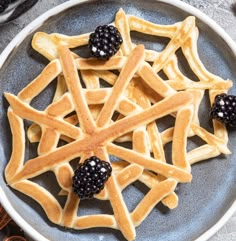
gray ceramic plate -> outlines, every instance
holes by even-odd
[[[95,25],[109,23],[113,21],[116,11],[121,7],[127,12],[154,22],[162,24],[171,24],[181,20],[190,15],[197,15],[197,24],[200,30],[200,37],[198,43],[200,57],[209,71],[226,79],[236,80],[235,60],[235,44],[215,23],[197,10],[177,1],[127,1],[123,0],[117,1],[76,1],[72,0],[48,12],[26,27],[10,44],[3,53],[1,57],[0,70],[1,111],[0,116],[1,125],[0,140],[0,168],[1,172],[0,179],[0,199],[6,209],[12,216],[34,239],[59,241],[60,240],[84,240],[125,240],[119,231],[102,228],[82,231],[76,231],[64,230],[49,222],[40,206],[34,201],[8,187],[4,180],[3,172],[11,153],[11,135],[6,114],[8,105],[2,94],[6,91],[16,94],[31,80],[38,75],[47,62],[47,61],[32,49],[30,43],[35,31],[56,32],[71,35],[81,34],[93,30]],[[179,198],[179,205],[177,209],[169,211],[158,205],[137,230],[137,240],[143,240],[188,241],[198,239],[205,240],[220,227],[235,210],[236,188],[236,165],[234,147],[235,141],[235,131],[230,129],[229,142],[229,147],[234,153],[228,157],[223,156],[194,165],[192,169],[193,179],[191,184],[180,185],[178,192]],[[125,201],[129,200],[128,208],[132,208],[147,190],[140,184],[127,188],[124,192]],[[82,202],[83,209],[82,213],[101,212],[112,213],[108,203],[103,203],[92,200],[88,202]],[[158,38],[159,44],[152,45],[156,39],[152,37],[140,38],[140,34],[133,35],[137,42],[141,42],[150,48],[153,46],[157,49],[161,49],[166,43],[166,39]],[[47,103],[48,97],[52,94],[53,84],[34,102],[34,106],[42,109]],[[47,186],[55,195],[59,190],[59,186],[52,186],[53,175],[47,173],[36,181],[43,180],[42,184]],[[203,120],[203,125],[207,128],[212,128],[207,117],[209,105],[202,105],[199,117]],[[180,52],[179,55],[183,70],[190,78],[194,78],[193,74],[187,67]],[[28,157],[35,155],[35,146],[31,146],[27,152]],[[87,55],[86,49],[79,50],[82,55]],[[235,88],[230,91],[235,93]]]

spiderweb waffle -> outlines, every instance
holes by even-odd
[[[8,184],[12,187],[36,200],[42,207],[50,220],[59,225],[76,229],[83,229],[95,227],[107,227],[121,230],[127,240],[135,240],[135,230],[159,202],[172,209],[178,205],[178,197],[175,191],[177,183],[191,182],[191,164],[222,154],[231,154],[227,147],[228,135],[224,125],[213,119],[213,134],[202,127],[198,117],[199,107],[203,97],[208,93],[211,104],[216,94],[226,92],[232,85],[232,81],[223,79],[208,72],[200,60],[197,50],[198,29],[195,25],[195,17],[190,17],[172,25],[157,25],[134,16],[126,15],[122,9],[117,12],[113,23],[119,30],[123,38],[123,43],[119,52],[108,61],[99,61],[92,58],[84,59],[70,50],[88,44],[89,33],[77,36],[68,36],[56,33],[50,34],[39,32],[35,34],[32,43],[33,48],[48,59],[49,63],[38,76],[16,95],[4,93],[9,103],[8,115],[13,138],[11,158],[5,170],[5,176]],[[71,160],[80,157],[80,162],[93,155],[110,162],[110,154],[119,160],[112,162],[113,172],[105,187],[95,198],[103,200],[109,200],[114,213],[79,216],[80,200],[73,192],[71,186],[73,171]],[[161,52],[145,49],[143,45],[135,45],[130,34],[132,30],[146,34],[170,38],[168,45]],[[129,185],[138,180],[145,184],[150,189],[133,210],[129,211],[123,198],[122,191]],[[56,197],[31,179],[49,171],[53,172],[61,189],[60,195],[66,195],[66,202],[64,206],[60,205]],[[57,86],[52,101],[45,110],[38,110],[32,107],[31,101],[43,91],[57,77]],[[199,78],[198,82],[191,80],[180,71],[176,52],[180,47],[193,73]],[[38,156],[29,160],[25,160],[25,138],[38,143]],[[203,140],[205,144],[187,151],[188,139],[193,136],[197,136]],[[162,117],[175,118],[174,125],[160,132],[159,127]],[[172,143],[172,160],[166,160],[165,147],[166,143]],[[25,132],[24,119],[31,121],[32,125]],[[164,81],[158,73],[162,70],[169,79]],[[129,149],[122,144],[129,141],[133,146]],[[104,87],[101,80],[106,81],[109,87]],[[65,145],[59,146],[60,139],[64,141]]]

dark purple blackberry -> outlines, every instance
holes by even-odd
[[[232,95],[228,95],[224,93],[221,94],[217,95],[216,94],[215,100],[211,108],[210,114],[213,119],[216,119],[230,126],[236,126],[236,96]]]
[[[113,26],[109,25],[104,25],[102,26],[98,26],[95,31],[96,32],[91,33],[89,39],[89,48],[93,56],[98,58],[101,59],[105,59],[107,60],[116,53],[119,49],[123,41],[121,36],[117,28]]]
[[[11,2],[11,0],[1,0],[0,3],[0,13],[4,12],[5,10]]]
[[[104,187],[105,183],[111,175],[112,169],[110,163],[101,160],[95,156],[92,156],[84,161],[84,163],[80,163],[78,167],[75,171],[74,175],[72,179],[72,187],[74,192],[78,195],[80,199],[92,198],[93,196],[94,195],[99,193]]]
[[[8,8],[9,4],[13,3],[14,2],[18,0],[0,0],[0,13],[2,13]]]

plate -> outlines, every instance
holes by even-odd
[[[47,60],[42,57],[31,48],[31,40],[34,33],[38,31],[43,31],[49,33],[56,32],[71,35],[76,35],[94,30],[94,20],[100,25],[112,22],[118,9],[122,7],[126,13],[135,15],[150,21],[162,24],[171,24],[182,20],[190,15],[195,15],[197,19],[197,25],[200,31],[200,36],[198,42],[199,54],[201,59],[209,71],[226,79],[236,80],[235,62],[236,58],[236,49],[235,44],[225,32],[215,23],[199,11],[179,1],[144,1],[138,0],[127,1],[123,0],[119,1],[106,0],[102,1],[77,1],[71,0],[49,11],[38,18],[24,29],[8,46],[2,54],[0,60],[0,74],[1,108],[0,119],[2,129],[0,133],[0,155],[1,159],[0,166],[1,173],[0,178],[0,201],[16,222],[36,240],[53,240],[57,241],[64,240],[91,240],[125,240],[119,231],[104,228],[79,231],[66,230],[55,225],[48,221],[41,207],[34,201],[22,194],[9,188],[5,182],[3,173],[11,153],[11,135],[6,113],[8,105],[2,94],[6,91],[16,94],[30,81],[36,77],[47,63]],[[179,200],[179,206],[175,210],[169,211],[158,205],[137,229],[137,240],[160,240],[173,241],[206,240],[224,224],[236,209],[235,201],[236,197],[236,165],[235,152],[229,156],[220,156],[192,166],[193,181],[189,184],[180,185],[178,190]],[[128,188],[124,191],[125,199],[129,199],[131,203],[146,189],[142,186]],[[83,202],[84,212],[101,212],[98,207],[98,201]],[[54,177],[48,173],[44,178],[45,183],[53,193],[58,193],[58,188],[51,185],[50,180]],[[206,126],[209,126],[206,107],[201,106],[200,117]],[[229,138],[229,147],[232,151],[236,140],[235,131],[230,129]],[[47,89],[41,97],[44,101],[52,92],[53,87]],[[153,46],[153,38],[145,38],[143,44]],[[33,156],[36,146],[34,146],[28,150],[27,156]],[[35,100],[34,105],[42,108],[46,103]],[[162,48],[166,40],[161,40],[157,48]],[[101,205],[103,211],[107,211],[107,205]],[[187,75],[192,75],[191,71],[185,69]],[[86,54],[86,50],[82,49],[81,54]],[[135,40],[140,41],[138,34]],[[235,86],[230,92],[235,92]]]

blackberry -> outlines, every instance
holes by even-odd
[[[226,124],[227,125],[235,127],[236,125],[236,96],[232,95],[228,95],[224,93],[221,94],[217,95],[216,95],[215,99],[210,111],[210,116],[214,119],[216,119]]]
[[[93,56],[98,58],[101,59],[107,60],[116,53],[119,49],[123,41],[121,35],[116,27],[109,25],[104,25],[102,26],[98,26],[95,31],[96,32],[91,33],[89,39],[89,48]]]
[[[4,12],[5,10],[5,8],[6,10],[8,6],[11,2],[11,0],[1,0],[0,3],[0,13]]]
[[[8,5],[16,1],[17,0],[0,0],[0,13],[3,13],[8,7]]]
[[[75,171],[74,175],[72,179],[72,187],[74,192],[78,195],[80,199],[92,198],[93,196],[94,195],[99,193],[104,187],[106,181],[107,181],[111,174],[112,170],[110,163],[101,160],[95,156],[92,156],[84,161],[84,163],[80,163],[78,167]]]

